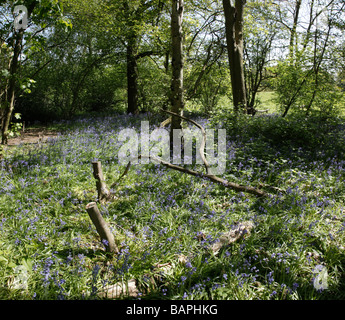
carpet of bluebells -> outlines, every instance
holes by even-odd
[[[149,119],[152,129],[163,119],[154,119],[145,114],[136,117],[119,115],[99,117],[86,117],[54,124],[61,132],[58,137],[41,144],[20,146],[10,149],[0,163],[0,299],[99,299],[98,292],[107,286],[135,278],[140,292],[133,299],[325,299],[345,299],[345,276],[343,267],[345,262],[345,189],[344,185],[345,153],[345,126],[342,119],[287,118],[271,115],[253,118],[241,122],[195,119],[207,127],[221,126],[227,129],[227,167],[223,178],[245,185],[265,188],[270,196],[259,199],[252,195],[236,192],[210,182],[175,171],[156,164],[135,165],[115,188],[116,200],[99,206],[115,237],[121,253],[108,256],[85,210],[86,204],[98,198],[90,161],[101,160],[108,186],[120,177],[125,167],[118,165],[118,151],[122,144],[116,137],[123,128],[133,128],[140,132],[140,121]],[[250,221],[255,225],[250,234],[222,249],[215,255],[208,249],[224,233],[234,228],[242,221]],[[170,266],[159,276],[152,277],[158,264]],[[189,165],[192,170],[203,170],[202,165]]]

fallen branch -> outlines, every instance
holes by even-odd
[[[204,179],[208,179],[214,182],[227,188],[231,188],[238,192],[244,192],[248,193],[253,194],[259,197],[267,196],[266,192],[259,189],[253,187],[240,185],[220,178],[214,175],[210,174],[210,167],[207,161],[204,153],[206,141],[206,132],[204,128],[199,124],[193,120],[190,119],[178,114],[165,110],[161,110],[164,112],[173,115],[191,123],[198,127],[201,130],[203,138],[199,150],[200,156],[204,163],[206,170],[207,174],[204,174],[178,166],[171,164],[159,159],[154,159],[162,164],[167,167],[181,172],[200,177]]]
[[[115,299],[132,297],[137,298],[140,291],[142,297],[150,293],[151,288],[155,290],[160,286],[170,284],[167,281],[174,271],[178,264],[185,265],[193,258],[190,256],[185,256],[183,253],[176,256],[176,263],[172,262],[164,263],[157,263],[152,266],[152,272],[148,273],[143,276],[144,282],[137,279],[131,279],[127,282],[121,281],[114,284],[102,288],[97,294],[100,298]],[[240,223],[229,231],[221,235],[218,241],[206,248],[205,254],[212,254],[216,257],[222,248],[225,248],[242,239],[249,237],[254,226],[253,221],[245,221]],[[141,288],[137,285],[141,282]]]
[[[160,128],[163,128],[171,123],[172,119],[172,117],[170,117],[165,120],[160,124]]]
[[[86,209],[88,213],[90,218],[95,226],[97,231],[101,238],[102,242],[105,246],[106,247],[106,251],[112,253],[119,253],[119,251],[116,245],[114,237],[108,225],[103,218],[95,202],[90,202],[86,207]]]
[[[214,243],[210,248],[211,250],[215,255],[218,254],[219,250],[223,247],[227,246],[246,236],[249,236],[251,231],[252,230],[254,226],[253,222],[249,221],[246,221],[241,223],[233,229],[228,232],[223,234],[220,238],[218,242]]]
[[[186,168],[171,164],[155,157],[150,156],[151,159],[163,165],[168,168],[175,170],[194,176],[201,178],[205,180],[209,180],[222,186],[226,188],[232,189],[238,192],[242,192],[249,193],[255,195],[259,197],[264,197],[268,194],[262,190],[253,187],[240,185],[236,183],[225,180],[214,175],[209,174],[205,174],[195,171]],[[139,155],[139,160],[145,156]]]
[[[119,282],[114,285],[109,285],[102,289],[98,294],[99,298],[115,299],[133,297],[137,297],[139,293],[139,291],[136,284],[136,279],[132,279],[127,282],[127,283],[123,282]]]
[[[126,174],[127,176],[128,171],[129,171],[131,164],[131,162],[129,162],[126,167],[125,171],[123,173],[116,182],[112,184],[110,188],[111,188],[111,189],[115,187]]]
[[[270,189],[275,192],[286,194],[286,190],[273,186],[266,184],[260,183],[259,186],[261,188],[265,188]]]

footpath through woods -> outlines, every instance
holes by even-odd
[[[33,144],[42,142],[46,142],[49,138],[55,138],[58,136],[58,132],[49,130],[43,127],[44,128],[29,128],[22,132],[19,136],[11,138],[8,141],[8,146],[16,146],[22,144]]]

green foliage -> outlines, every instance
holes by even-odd
[[[303,70],[302,65],[296,65],[292,64],[288,61],[283,61],[278,63],[277,67],[273,68],[276,75],[272,80],[274,88],[277,94],[277,98],[276,103],[280,106],[282,113],[286,107],[291,103],[292,107],[300,105],[298,99],[298,98],[302,97],[305,90],[305,86],[303,84],[307,81],[309,81],[310,72]],[[293,98],[294,93],[297,97]]]
[[[269,88],[269,68],[270,54],[281,31],[279,24],[274,17],[274,9],[272,8],[273,4],[271,2],[263,3],[252,1],[254,2],[249,2],[246,8],[246,22],[244,26],[244,66],[246,86],[247,102],[249,107],[254,107],[255,109],[259,109],[259,101],[257,98],[258,93],[263,90]]]
[[[122,52],[113,52],[109,45],[110,41],[104,42],[109,35],[103,33],[103,27],[98,19],[86,19],[81,14],[70,19],[75,27],[66,32],[65,27],[60,25],[51,29],[50,35],[45,44],[52,48],[48,51],[39,51],[31,58],[31,63],[25,66],[25,74],[34,74],[35,81],[37,82],[30,95],[25,94],[19,100],[18,109],[27,121],[50,121],[55,119],[68,118],[85,111],[107,111],[115,108],[119,110],[123,109],[125,101],[124,92],[125,84],[125,66],[121,59]],[[113,39],[114,46],[119,42]]]
[[[315,77],[312,70],[304,68],[302,64],[292,64],[288,61],[282,61],[275,67],[270,70],[275,73],[275,77],[271,80],[276,93],[276,102],[282,113],[283,113],[289,105],[291,108],[292,112],[304,114],[311,112],[322,116],[333,115],[339,112],[339,108],[344,105],[343,94],[337,87],[333,78],[326,70],[321,70],[317,76],[317,80]]]
[[[190,88],[192,92],[192,99],[198,106],[202,106],[201,111],[205,114],[209,115],[213,112],[215,112],[220,105],[220,101],[223,96],[231,96],[231,86],[229,70],[226,61],[218,61],[218,63],[211,65],[203,75],[201,81],[199,78],[203,65],[199,62],[195,63],[191,69],[186,72],[186,86]]]
[[[153,59],[141,59],[139,62],[139,86],[140,100],[139,102],[141,111],[146,111],[154,112],[163,108],[170,104],[168,97],[170,88],[170,74],[168,74],[159,68],[155,60],[158,58],[154,57]]]
[[[31,92],[31,86],[35,84],[36,82],[35,80],[26,78],[28,79],[20,79],[19,83],[20,89],[23,93],[28,94],[32,93]]]
[[[109,223],[122,252],[112,257],[106,256],[97,234],[85,211],[85,204],[96,200],[96,190],[90,164],[91,160],[100,160],[108,183],[120,176],[124,169],[117,162],[119,131],[125,127],[140,130],[140,122],[150,116],[151,126],[161,124],[151,113],[169,105],[170,79],[170,1],[28,0],[23,3],[33,8],[32,27],[25,32],[23,57],[16,75],[10,74],[11,38],[12,25],[1,20],[0,101],[3,111],[7,80],[13,75],[17,79],[16,113],[10,130],[14,136],[21,128],[20,119],[48,121],[64,118],[71,118],[53,126],[64,133],[46,143],[12,148],[0,161],[0,297],[4,299],[98,299],[97,293],[105,286],[135,278],[141,294],[134,298],[157,299],[340,299],[344,298],[344,158],[345,154],[344,119],[339,113],[344,104],[341,90],[343,74],[331,53],[336,44],[326,41],[324,29],[298,34],[296,47],[287,60],[284,55],[265,70],[276,44],[281,47],[292,29],[288,20],[289,13],[284,4],[278,7],[258,0],[248,3],[245,29],[247,86],[259,91],[268,79],[260,79],[261,72],[272,78],[271,84],[281,112],[291,109],[285,118],[277,114],[249,116],[235,112],[227,96],[231,96],[228,63],[225,56],[221,1],[186,1],[183,30],[185,54],[184,67],[187,108],[212,116],[203,122],[213,129],[222,127],[227,130],[227,165],[224,178],[237,183],[267,189],[271,196],[260,200],[154,164],[134,166],[116,187],[116,201],[99,207],[104,217]],[[140,110],[150,112],[136,117],[120,115],[127,109],[127,50],[130,44],[137,62]],[[253,231],[214,255],[209,248],[221,235],[248,220],[254,224]],[[321,292],[313,285],[321,266],[328,277],[328,288]],[[5,18],[14,2],[6,1],[7,6],[0,9]],[[169,265],[163,275],[156,264]],[[89,111],[93,116],[83,117]],[[319,21],[323,28],[328,24]]]
[[[19,131],[21,131],[23,126],[22,122],[11,122],[9,130],[9,137],[13,137],[20,134]],[[16,113],[15,112],[14,117],[16,120],[20,120],[21,119],[21,115],[20,113]]]
[[[79,95],[79,102],[81,106],[78,111],[87,110],[85,111],[104,112],[113,110],[120,111],[125,111],[126,93],[125,94],[126,89],[123,83],[125,71],[124,69],[124,65],[109,65],[97,68],[90,75],[85,82],[83,90]]]
[[[301,148],[309,155],[310,159],[316,158],[321,155],[325,156],[324,146],[329,145],[330,154],[335,153],[340,157],[345,155],[344,141],[338,128],[342,126],[342,119],[341,117],[323,113],[318,114],[316,113],[306,117],[297,113],[293,113],[284,118],[277,114],[265,115],[254,117],[232,113],[230,107],[228,111],[224,110],[214,114],[211,120],[211,124],[216,127],[219,126],[226,128],[230,137],[240,137],[244,142],[255,136],[256,137],[252,142],[252,148],[260,152],[266,149],[278,148],[280,153],[288,155],[293,150],[297,150]]]

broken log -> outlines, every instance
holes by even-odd
[[[254,225],[252,221],[245,221],[236,226],[236,227],[228,232],[223,234],[220,238],[218,242],[214,243],[210,248],[212,252],[216,255],[218,254],[219,250],[223,247],[227,246],[246,236],[250,235],[251,231],[254,227]]]
[[[114,253],[119,253],[119,251],[116,245],[114,237],[110,230],[109,226],[103,218],[95,202],[90,202],[86,207],[86,209],[88,213],[91,220],[95,226],[97,231],[101,238],[102,242],[105,246],[107,252]]]
[[[103,176],[102,166],[100,161],[94,161],[96,162],[92,162],[93,168],[93,175],[96,180],[96,184],[98,195],[98,201],[101,202],[109,200],[111,196],[110,190],[108,188],[105,182],[104,175]]]

